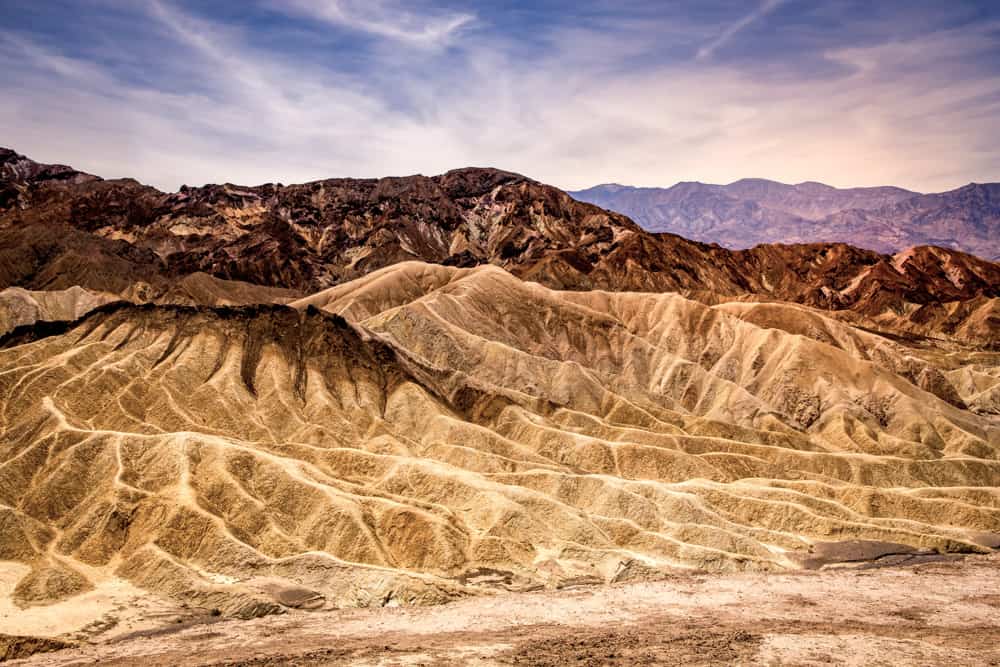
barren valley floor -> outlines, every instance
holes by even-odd
[[[185,616],[183,611],[161,617],[161,626],[128,635],[113,627],[108,641],[96,636],[74,648],[11,661],[11,665],[326,665],[634,665],[638,664],[855,665],[1000,665],[1000,553],[901,567],[827,569],[785,574],[682,574],[659,581],[478,597],[433,607],[393,607],[322,612],[295,612],[245,621]]]

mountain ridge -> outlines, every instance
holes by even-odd
[[[104,180],[61,166],[39,165],[11,151],[0,154],[0,185],[7,194],[0,209],[0,286],[39,290],[57,290],[77,286],[94,291],[163,301],[188,275],[207,274],[199,290],[217,299],[245,301],[243,283],[304,294],[321,290],[402,261],[415,260],[464,267],[495,263],[520,278],[558,289],[667,292],[789,301],[832,310],[849,310],[871,318],[887,314],[908,330],[952,318],[948,303],[961,302],[976,311],[1000,295],[1000,266],[954,251],[918,247],[907,255],[911,269],[904,275],[902,259],[840,244],[764,245],[738,252],[668,234],[648,233],[627,217],[574,199],[567,193],[519,174],[488,168],[462,168],[439,175],[358,179],[334,178],[302,184],[212,185],[164,193],[131,179]]]
[[[1000,183],[971,183],[943,193],[922,194],[893,186],[838,188],[811,181],[790,185],[771,180],[749,178],[722,185],[683,181],[667,188],[626,186],[619,184],[601,185],[569,193],[574,197],[627,214],[649,231],[666,231],[736,249],[777,242],[844,242],[885,253],[899,252],[915,245],[938,245],[968,252],[996,262],[1000,255]]]

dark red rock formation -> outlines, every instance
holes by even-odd
[[[829,309],[850,309],[871,315],[890,310],[1000,296],[1000,266],[956,251],[925,246],[891,256],[842,244],[764,245],[737,252],[667,234],[648,233],[626,217],[574,199],[566,193],[517,174],[491,169],[458,169],[442,175],[373,179],[332,179],[297,185],[209,185],[168,194],[129,179],[104,180],[60,166],[40,165],[10,151],[2,151],[0,190],[0,285],[60,289],[74,284],[118,293],[139,281],[160,294],[178,277],[201,271],[220,278],[308,291],[321,289],[397,262],[412,259],[461,266],[493,263],[520,277],[557,288],[706,293],[786,300]]]

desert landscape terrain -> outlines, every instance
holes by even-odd
[[[110,181],[4,150],[0,202],[0,643],[3,657],[28,664],[653,664],[996,663],[1000,521],[1000,265],[953,250],[925,245],[886,255],[841,244],[763,245],[736,251],[643,230],[629,220],[515,173],[470,168],[432,177],[326,181],[288,186],[204,186],[166,194],[128,179]]]
[[[188,608],[161,609],[160,625],[146,630],[130,621],[111,631],[101,643],[88,643],[9,662],[13,665],[236,665],[524,665],[618,665],[669,664],[816,665],[931,664],[996,665],[1000,661],[997,584],[998,563],[996,555],[955,560],[911,561],[902,567],[856,567],[783,574],[676,573],[654,582],[636,582],[529,593],[503,593],[426,608],[388,607],[319,613],[297,612],[242,622],[195,614]],[[128,619],[133,608],[123,608],[118,617]]]
[[[565,1],[407,0],[0,0],[0,667],[349,666],[355,667],[738,665],[761,667],[1000,667],[1000,106],[1000,1],[780,0]]]

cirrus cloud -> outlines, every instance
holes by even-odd
[[[68,27],[59,13],[4,17],[0,40],[1,143],[43,161],[60,161],[106,176],[133,176],[165,189],[208,182],[292,182],[331,177],[437,173],[465,165],[492,165],[571,189],[612,181],[665,186],[680,180],[727,182],[750,175],[788,181],[819,180],[837,186],[895,184],[923,191],[944,190],[969,181],[997,180],[1000,158],[993,136],[1000,119],[1000,72],[996,39],[999,19],[970,5],[943,12],[894,14],[859,21],[856,12],[832,13],[828,6],[787,17],[794,4],[750,21],[724,4],[693,3],[680,13],[662,13],[656,6],[634,2],[616,10],[602,3],[578,5],[574,14],[527,8],[499,13],[486,5],[463,8],[410,6],[401,14],[385,3],[346,18],[317,16],[314,1],[280,11],[264,0],[251,12],[208,12],[200,6],[160,0],[142,5],[105,0]],[[760,38],[777,24],[781,28],[769,42]],[[464,15],[476,18],[449,29]]]

